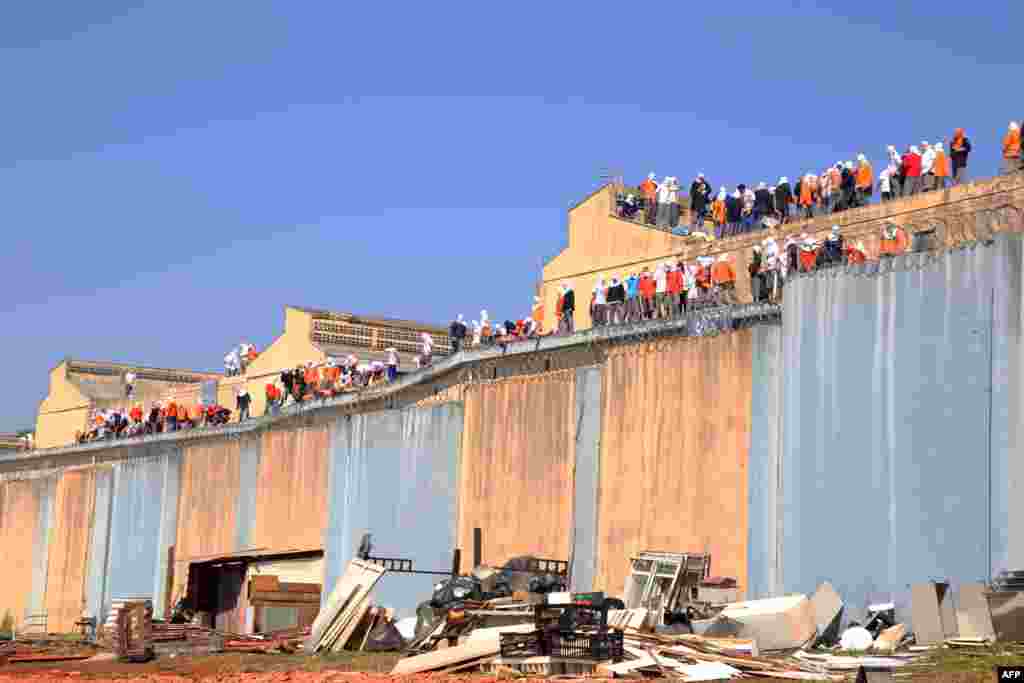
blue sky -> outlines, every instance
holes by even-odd
[[[596,187],[603,168],[619,168],[633,181],[650,170],[689,179],[703,171],[715,185],[790,177],[863,152],[880,160],[886,145],[937,139],[964,125],[976,146],[971,172],[987,176],[996,169],[999,137],[1011,118],[1022,119],[1020,35],[1024,3],[817,2],[767,3],[384,3],[243,1],[197,2],[42,1],[6,6],[0,18],[0,63],[5,129],[0,154],[1,271],[6,285],[0,303],[7,390],[0,398],[0,431],[30,426],[47,388],[47,371],[64,356],[216,370],[227,348],[246,337],[263,347],[281,331],[285,303],[440,322],[487,308],[495,318],[524,315],[542,262],[563,247],[566,207]]]

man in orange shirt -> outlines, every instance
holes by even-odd
[[[164,410],[166,431],[172,432],[177,430],[178,406],[173,400],[169,400]]]
[[[933,166],[935,189],[943,190],[947,188],[950,175],[950,164],[942,143],[935,144],[935,156]]]
[[[1018,122],[1011,121],[1007,133],[1004,137],[1003,144],[1003,170],[1004,174],[1009,174],[1021,170],[1021,134]]]
[[[881,232],[879,252],[880,256],[896,256],[905,252],[908,246],[908,238],[904,229],[892,223],[886,223],[883,227]]]
[[[721,254],[717,262],[712,265],[711,270],[711,277],[713,282],[718,288],[722,302],[725,304],[736,304],[737,300],[735,290],[735,282],[736,278],[734,268],[730,262],[728,254]]]
[[[649,224],[654,224],[656,220],[657,210],[657,184],[655,180],[656,174],[652,172],[648,176],[639,186],[640,191],[646,202],[646,222]]]
[[[869,199],[871,195],[874,181],[873,172],[873,168],[866,158],[864,154],[858,154],[858,163],[855,180],[857,206],[865,206],[869,203]]]

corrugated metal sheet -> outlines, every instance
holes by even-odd
[[[571,569],[572,589],[576,591],[587,591],[592,590],[597,558],[597,507],[600,453],[602,373],[600,367],[587,367],[576,370],[575,389],[575,405],[577,430],[575,440],[572,565]]]
[[[749,447],[748,495],[749,505],[748,520],[748,583],[745,596],[751,600],[779,595],[781,589],[778,570],[778,556],[779,484],[781,437],[782,330],[780,325],[765,324],[752,327],[752,372],[751,425]]]
[[[40,544],[36,541],[41,531],[44,535],[48,523],[46,505],[48,483],[53,480],[34,479],[0,481],[0,547],[4,555],[4,561],[0,563],[0,621],[9,615],[17,626],[21,624],[27,610],[38,611],[45,588],[45,564],[42,572],[38,571],[38,554]]]
[[[751,412],[751,332],[745,329],[713,337],[687,338],[611,349],[604,374],[598,526],[598,559],[595,586],[616,595],[623,589],[630,555],[646,550],[712,553],[712,573],[736,578],[745,589],[747,579],[747,468]]]
[[[237,538],[236,524],[239,490],[240,439],[218,439],[191,445],[184,450],[181,474],[175,554],[172,601],[184,594],[189,560],[234,552]]]
[[[236,521],[236,547],[242,549],[254,547],[252,536],[253,528],[256,520],[258,485],[262,444],[262,438],[257,435],[242,435],[241,440],[239,470],[239,484],[238,513]]]
[[[111,537],[111,517],[113,498],[114,471],[112,467],[100,467],[95,470],[95,497],[92,536],[90,544],[86,585],[86,609],[89,615],[97,618],[99,624],[105,619],[105,603],[110,541]]]
[[[135,459],[119,463],[114,468],[114,493],[111,521],[111,534],[103,617],[107,612],[111,598],[117,596],[149,597],[153,600],[154,616],[161,618],[165,610],[168,548],[176,542],[176,533],[181,461],[180,453],[173,451],[167,454]]]
[[[431,406],[342,417],[331,428],[330,509],[325,545],[323,594],[325,601],[346,564],[353,556],[363,533],[373,533],[375,555],[408,558],[421,570],[445,570],[451,566],[451,552],[455,544],[455,520],[457,515],[459,455],[463,424],[462,405],[453,403]],[[416,605],[430,593],[434,580],[428,576],[388,574],[375,588],[374,601],[397,609],[402,616],[412,614]]]
[[[327,513],[328,429],[325,425],[284,431],[271,431],[263,435],[257,483],[256,511],[252,542],[254,547],[273,549],[306,549],[321,548]]]
[[[1005,370],[1012,347],[1019,344],[1019,326],[1012,330],[1005,311],[993,316],[995,305],[1005,306],[1000,290],[1020,291],[1019,256],[1009,277],[999,263],[1020,250],[1015,238],[1001,237],[994,246],[960,250],[943,255],[913,254],[898,258],[891,273],[862,277],[825,274],[800,279],[787,286],[785,316],[784,442],[782,483],[782,587],[788,591],[812,591],[817,583],[828,578],[855,612],[871,601],[894,600],[903,618],[908,618],[909,583],[941,577],[955,582],[986,580],[997,566],[1009,520],[1006,494],[995,495],[1014,453],[1008,442],[993,439],[994,417],[1005,427],[1009,416]],[[1001,336],[1009,343],[995,346]]]
[[[466,421],[461,468],[461,487],[458,540],[464,553],[471,552],[474,526],[482,529],[484,563],[498,565],[515,556],[530,555],[565,560],[569,559],[572,524],[574,445],[576,429],[575,369],[524,378],[518,378],[471,386],[466,391]]]
[[[32,563],[32,584],[27,609],[36,614],[46,611],[46,595],[48,576],[50,549],[50,531],[53,526],[57,483],[58,479],[55,474],[35,479],[33,486],[37,505],[36,522],[33,538]]]
[[[88,552],[92,537],[92,518],[95,489],[94,471],[90,470],[69,470],[62,474],[57,483],[54,506],[53,523],[50,532],[46,595],[47,626],[50,632],[59,633],[73,632],[75,623],[86,606],[85,584],[88,571]]]

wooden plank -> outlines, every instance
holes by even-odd
[[[299,603],[319,603],[320,599],[319,594],[277,591],[275,592],[267,591],[265,592],[251,592],[249,598],[250,602],[276,602]]]
[[[372,609],[370,616],[370,621],[366,629],[364,636],[358,649],[360,651],[364,651],[369,636],[376,624],[377,623],[380,610],[378,609]]]
[[[316,649],[325,633],[340,616],[343,610],[353,609],[353,601],[357,605],[361,603],[356,594],[364,591],[367,595],[386,572],[385,568],[355,558],[348,565],[345,572],[332,589],[326,604],[317,617],[311,630],[310,641]]]
[[[336,637],[343,626],[341,614],[347,611],[352,602],[355,600],[361,589],[361,585],[355,585],[352,589],[348,599],[343,603],[335,616],[334,621],[327,625],[318,640],[314,641],[314,652],[324,648]]]
[[[371,608],[369,601],[364,599],[355,612],[353,617],[347,623],[332,647],[332,651],[339,652],[345,649],[355,631],[366,616]]]
[[[305,583],[281,582],[279,590],[284,592],[321,594],[322,588],[321,584],[313,583]]]
[[[419,655],[400,660],[392,670],[391,675],[407,675],[440,669],[449,669],[473,661],[497,655],[500,650],[499,637],[497,633],[487,637],[468,641],[461,645]]]
[[[281,586],[277,576],[269,575],[253,575],[250,579],[250,593],[271,592],[281,591]]]

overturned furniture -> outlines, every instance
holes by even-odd
[[[623,590],[623,599],[626,609],[644,608],[653,613],[665,615],[665,622],[669,623],[673,614],[683,614],[692,619],[707,616],[708,602],[700,600],[699,593],[700,583],[709,577],[711,557],[708,553],[678,553],[654,551],[645,551],[630,559],[630,571]]]

